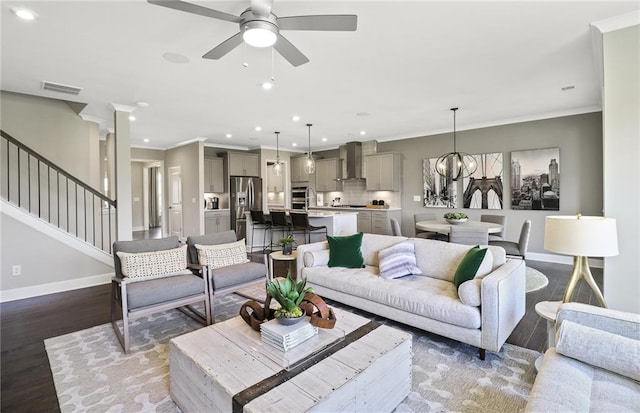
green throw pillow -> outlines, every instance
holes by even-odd
[[[487,250],[486,248],[480,248],[478,245],[469,250],[459,265],[454,276],[454,283],[456,288],[466,281],[473,279],[476,275],[479,268],[486,254]]]
[[[328,267],[334,267],[359,268],[364,268],[364,258],[361,250],[363,235],[362,231],[357,234],[346,236],[327,236],[327,240],[329,245],[329,258]]]

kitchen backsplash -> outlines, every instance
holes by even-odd
[[[401,192],[385,191],[366,191],[366,182],[363,180],[351,180],[343,182],[343,191],[328,192],[324,192],[324,204],[331,206],[333,198],[340,197],[342,205],[365,205],[374,200],[384,200],[385,202],[393,207],[401,207]]]

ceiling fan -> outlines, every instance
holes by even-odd
[[[205,54],[202,58],[211,59],[219,59],[244,42],[255,47],[272,47],[294,66],[299,66],[310,61],[305,55],[284,37],[280,34],[280,30],[307,30],[330,31],[355,31],[357,27],[357,15],[314,15],[278,17],[271,12],[273,0],[251,0],[251,6],[238,16],[179,0],[147,0],[151,4],[240,24],[240,32],[226,40]]]

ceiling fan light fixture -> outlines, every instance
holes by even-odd
[[[271,47],[276,43],[277,37],[277,28],[271,23],[264,21],[249,21],[243,27],[243,39],[248,45],[259,48]]]

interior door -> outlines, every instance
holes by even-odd
[[[173,236],[183,237],[182,198],[181,173],[181,167],[178,166],[168,168],[169,176],[169,234]]]

